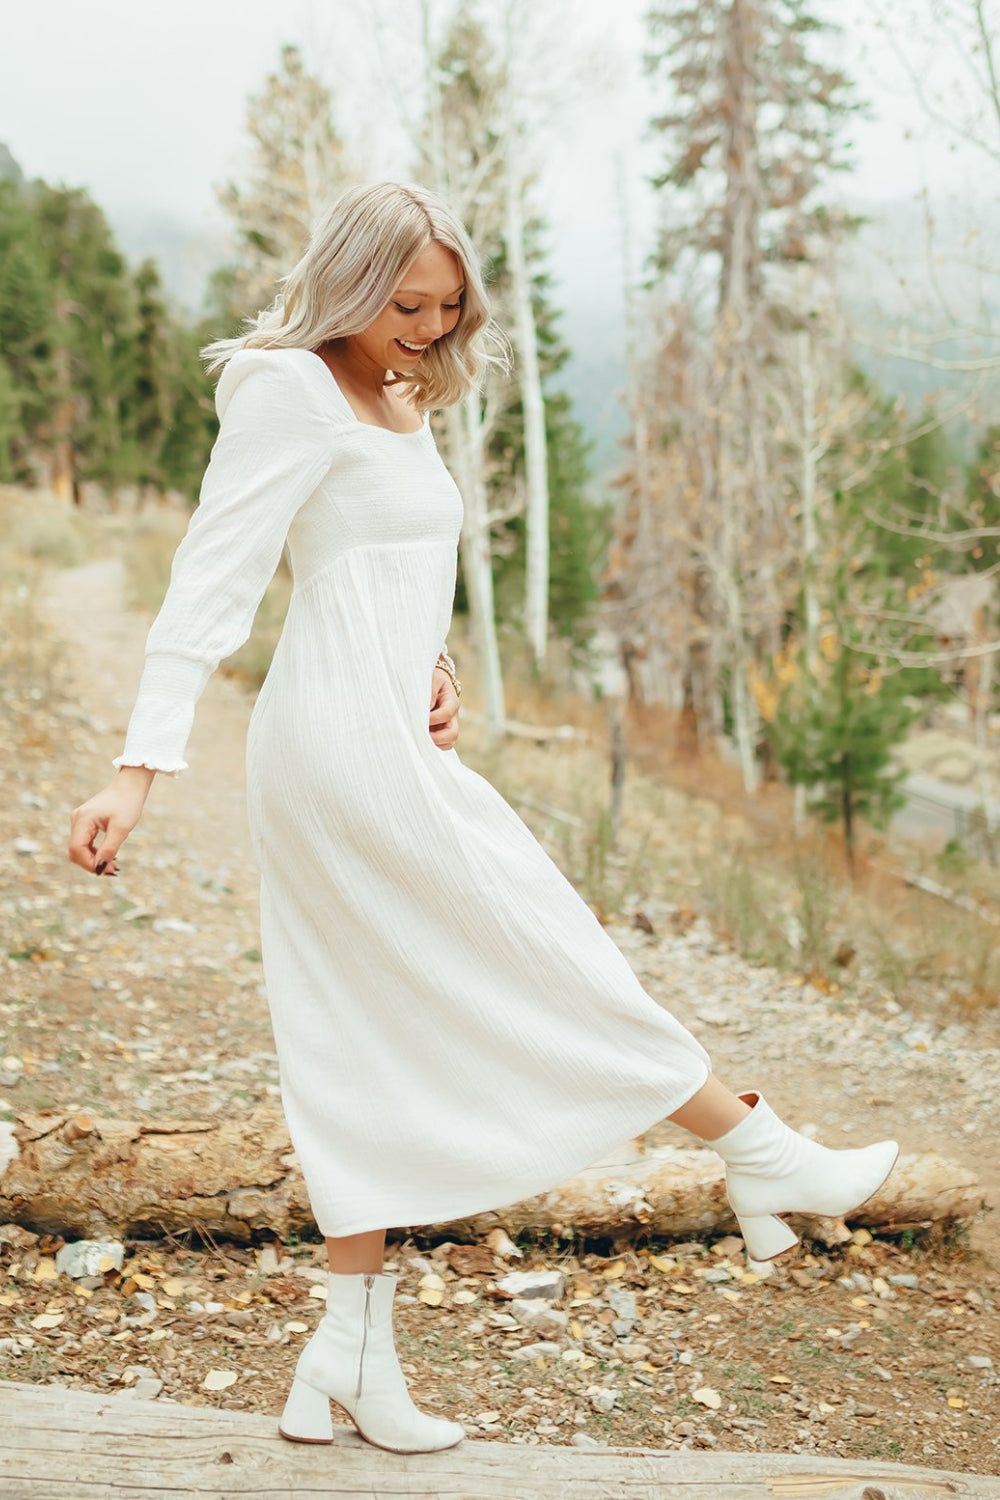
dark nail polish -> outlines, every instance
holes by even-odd
[[[101,874],[106,866],[107,862],[106,860],[102,860],[97,863],[96,868],[96,872],[99,876]]]

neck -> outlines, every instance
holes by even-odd
[[[383,397],[385,390],[385,382],[389,371],[352,346],[349,337],[321,345],[317,352],[334,370],[342,382],[361,392],[370,393],[377,401]]]

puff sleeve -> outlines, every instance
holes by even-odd
[[[217,665],[248,639],[259,603],[279,561],[292,520],[323,479],[333,461],[336,434],[343,426],[298,357],[300,350],[240,350],[228,361],[215,391],[220,427],[202,483],[199,501],[174,556],[165,597],[147,635],[143,669],[122,752],[112,765],[141,765],[174,776],[189,768],[184,756],[198,700]]]

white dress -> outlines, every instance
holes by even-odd
[[[164,601],[147,637],[145,663],[123,753],[113,760],[179,774],[197,700],[218,663],[243,644],[286,541],[295,582],[283,630],[250,719],[246,748],[248,820],[260,873],[261,956],[279,1063],[283,1109],[320,1231],[329,1236],[434,1223],[505,1206],[554,1186],[685,1104],[709,1076],[710,1058],[692,1034],[644,991],[625,957],[531,832],[492,784],[430,738],[431,675],[451,621],[463,503],[428,426],[402,434],[359,421],[326,364],[310,350],[241,350],[228,362],[215,393],[221,425],[194,514],[176,552]]]

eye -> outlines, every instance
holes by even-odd
[[[419,309],[406,307],[396,302],[394,305],[402,312],[408,314],[414,313]]]
[[[461,303],[455,303],[453,304],[443,304],[443,307],[447,310],[456,310],[460,309]]]

